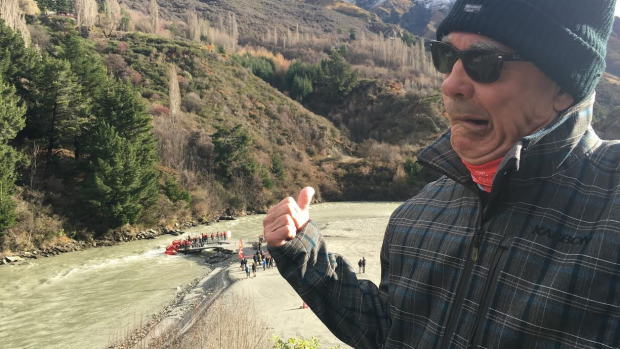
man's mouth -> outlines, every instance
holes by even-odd
[[[465,124],[469,125],[468,126],[477,130],[482,130],[487,128],[489,124],[489,121],[485,120],[475,119],[465,119],[467,120],[463,120]]]

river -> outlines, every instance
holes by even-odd
[[[109,343],[160,310],[172,300],[179,288],[208,271],[204,259],[205,255],[175,256],[164,256],[165,247],[173,240],[180,237],[165,235],[153,240],[140,240],[113,246],[63,254],[56,257],[28,261],[22,265],[0,266],[0,347],[4,349],[41,348],[51,349],[70,348],[106,348]],[[376,233],[382,235],[388,218],[399,203],[326,203],[311,206],[311,218],[321,223],[333,223],[345,221],[354,225],[376,225]],[[254,215],[231,221],[224,221],[208,226],[202,226],[184,230],[190,235],[220,231],[230,230],[234,240],[255,241],[262,232],[262,215]]]

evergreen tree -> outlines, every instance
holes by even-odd
[[[157,157],[156,143],[153,134],[152,119],[139,95],[135,89],[120,81],[109,81],[106,90],[97,99],[93,109],[93,113],[97,120],[95,127],[101,126],[101,121],[113,129],[116,135],[131,144],[136,157],[131,163],[137,167],[138,179],[140,191],[139,196],[139,203],[144,207],[148,207],[157,202],[157,188],[158,173],[156,169]],[[103,138],[99,136],[94,136],[87,149],[93,164],[95,159],[106,159],[105,147],[101,143]],[[101,130],[95,130],[93,134],[101,134]]]
[[[81,37],[75,31],[71,30],[60,37],[60,51],[57,58],[63,59],[69,62],[73,74],[77,77],[77,81],[81,87],[83,97],[85,98],[84,103],[91,104],[93,99],[102,92],[102,89],[105,85],[107,73],[99,55],[93,50],[89,49],[86,44],[86,40]]]
[[[330,55],[329,61],[324,59],[321,63],[322,69],[326,76],[325,83],[325,87],[326,91],[324,91],[326,96],[333,96],[338,99],[342,100],[350,93],[357,83],[359,73],[358,70],[352,70],[351,66],[347,63],[337,50],[333,50]]]
[[[217,131],[212,137],[213,138],[214,150],[216,154],[215,160],[215,164],[221,176],[229,178],[236,169],[240,174],[251,175],[255,170],[255,166],[248,158],[248,150],[251,143],[251,138],[246,131],[241,129],[241,123],[231,129],[227,129],[223,127],[216,127]]]
[[[31,99],[30,90],[28,83],[32,81],[36,75],[38,63],[34,52],[31,48],[27,48],[21,35],[14,32],[0,20],[0,74],[9,85],[14,86],[18,95],[27,101]]]
[[[105,120],[98,120],[95,129],[92,146],[93,153],[90,164],[92,170],[93,180],[86,191],[90,203],[99,211],[104,223],[112,229],[128,223],[135,223],[141,216],[146,195],[153,194],[149,187],[151,183],[145,183],[140,158],[135,144],[128,139],[123,138]]]
[[[276,153],[274,153],[272,157],[272,165],[271,172],[280,180],[284,180],[285,178],[285,171],[280,156]]]
[[[307,77],[303,76],[295,76],[292,86],[290,90],[290,96],[295,99],[301,102],[309,95],[313,92],[313,88],[311,80]]]
[[[60,47],[59,58],[63,59],[69,62],[72,71],[76,79],[78,92],[75,97],[77,102],[80,106],[73,121],[69,126],[70,134],[66,135],[73,137],[71,141],[74,147],[75,157],[77,159],[81,158],[82,151],[88,142],[88,137],[93,120],[91,107],[98,96],[103,93],[103,89],[106,85],[107,73],[105,68],[98,54],[86,46],[85,40],[74,31],[69,31],[60,38]]]
[[[309,79],[312,85],[324,79],[324,73],[320,64],[314,65],[304,63],[299,60],[294,60],[289,67],[285,75],[283,83],[283,89],[289,91],[291,90],[296,76],[305,77]]]
[[[126,32],[135,30],[135,26],[132,21],[129,12],[124,9],[121,9],[121,17],[119,25],[119,30]]]
[[[0,231],[1,231],[13,225],[16,217],[15,209],[16,205],[11,197],[14,193],[15,173],[16,166],[21,162],[25,162],[25,157],[6,143],[12,140],[25,124],[24,116],[25,112],[25,108],[18,105],[18,97],[15,96],[15,89],[0,80]]]
[[[80,89],[72,72],[69,62],[44,55],[42,61],[42,70],[33,83],[34,98],[32,108],[32,112],[28,114],[27,122],[31,132],[36,137],[42,137],[46,139],[48,156],[52,156],[52,149],[60,147],[69,147],[79,130],[80,125],[88,121],[80,116],[83,114],[83,106],[80,93]]]
[[[349,37],[352,41],[356,40],[356,35],[355,30],[356,29],[352,28],[351,27]]]
[[[67,0],[55,0],[56,11],[69,12],[73,12],[74,8],[73,4],[74,2],[75,1]]]

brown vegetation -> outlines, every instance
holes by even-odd
[[[194,325],[185,332],[177,325],[158,333],[153,333],[147,337],[141,336],[137,337],[133,334],[141,331],[131,331],[124,338],[113,343],[109,348],[122,349],[128,348],[141,349],[165,349],[169,348],[182,349],[214,349],[218,348],[237,349],[266,349],[274,347],[270,341],[271,333],[266,330],[267,326],[265,320],[261,318],[260,314],[250,298],[245,297],[225,297],[216,300],[203,312],[200,304],[194,309],[190,311]]]

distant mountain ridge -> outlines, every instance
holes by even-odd
[[[450,8],[454,4],[455,0],[403,0],[399,1],[402,4],[410,3],[412,7],[414,5],[419,5],[424,7],[428,9],[435,10],[445,8]],[[342,0],[349,3],[354,4],[364,9],[369,10],[382,6],[385,4],[393,3],[395,1],[385,0]]]

